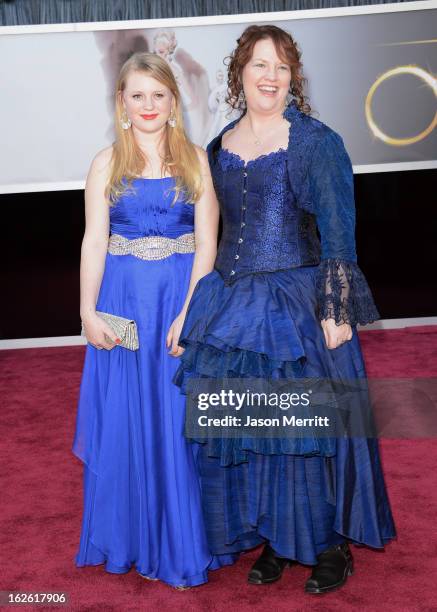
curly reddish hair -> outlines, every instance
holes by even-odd
[[[311,114],[311,107],[306,101],[307,97],[303,93],[303,87],[306,80],[302,74],[301,52],[290,34],[274,25],[252,25],[247,27],[237,41],[237,47],[228,58],[228,93],[227,102],[232,108],[245,111],[246,106],[240,95],[243,90],[241,77],[244,66],[248,63],[252,56],[255,44],[261,39],[272,39],[278,55],[284,63],[288,64],[291,70],[291,79],[289,93],[295,99],[297,108],[307,114]]]

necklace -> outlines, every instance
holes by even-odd
[[[256,135],[253,129],[250,121],[248,117],[247,119],[247,121],[250,131],[251,131],[254,138],[254,142],[255,146],[261,146],[262,144],[262,143],[261,139],[257,136]]]
[[[249,121],[249,127],[251,131],[254,138],[254,144],[257,146],[261,146],[262,142],[261,141],[256,135],[253,130],[252,126],[251,125]]]

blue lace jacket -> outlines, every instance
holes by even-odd
[[[221,148],[221,136],[236,124],[238,119],[229,124],[206,148],[223,220],[223,231],[215,266],[226,284],[231,284],[243,275],[302,266],[318,266],[317,294],[319,319],[334,318],[337,324],[346,322],[352,325],[368,323],[380,318],[364,276],[358,266],[355,247],[355,209],[352,165],[340,135],[320,121],[303,113],[292,103],[283,114],[290,123],[288,148],[259,158],[245,165],[239,157]],[[286,184],[282,179],[280,167],[286,175]],[[263,158],[270,162],[265,166]]]

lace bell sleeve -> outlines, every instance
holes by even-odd
[[[341,137],[331,129],[317,145],[313,154],[309,172],[310,197],[321,238],[321,262],[318,269],[317,290],[318,316],[320,320],[331,318],[335,319],[337,325],[347,323],[353,326],[357,324],[365,325],[380,318],[367,282],[357,263],[355,244],[355,213],[353,171],[351,162]]]

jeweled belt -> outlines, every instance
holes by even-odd
[[[156,260],[163,259],[177,253],[191,253],[195,251],[195,240],[194,233],[188,233],[175,238],[171,238],[160,236],[150,236],[133,239],[129,239],[117,234],[111,234],[108,246],[108,252],[113,255],[132,255],[144,260]]]

